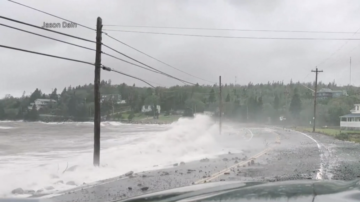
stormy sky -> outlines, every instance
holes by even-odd
[[[104,26],[103,29],[113,29],[205,35],[300,38],[360,38],[360,34],[354,33],[360,29],[360,1],[356,0],[218,0],[211,1],[205,0],[85,0],[60,1],[50,0],[18,0],[16,1],[85,25],[95,28],[97,17],[101,17],[104,25],[114,25],[180,27],[273,30],[330,31],[353,32],[349,34],[254,32],[194,30],[134,28]],[[325,72],[319,75],[319,81],[326,82],[336,81],[340,85],[348,85],[350,81],[349,58],[352,57],[352,85],[359,85],[358,75],[360,74],[360,41],[320,40],[277,40],[209,38],[129,33],[106,31],[112,36],[183,71],[216,83],[220,74],[224,83],[234,83],[236,75],[238,84],[257,83],[265,83],[275,81],[289,82],[290,80],[308,82],[314,80],[314,74],[309,72],[317,66]],[[60,91],[65,87],[94,83],[94,67],[87,65],[0,48],[0,97],[9,94],[19,97],[24,91],[29,95],[36,87],[47,93],[56,88]],[[95,63],[95,52],[75,47],[0,26],[0,44]],[[40,26],[44,23],[60,23],[64,21],[23,7],[7,1],[0,0],[0,15]],[[132,66],[107,56],[102,55],[102,64],[144,79],[158,86],[183,85],[179,81]],[[103,35],[103,43],[112,47],[151,66],[187,81],[202,84],[212,84],[177,71],[139,53]],[[0,19],[0,23],[23,29],[92,48],[96,48],[94,44],[48,32]],[[126,83],[130,85],[145,86],[142,82],[117,74],[101,71],[101,79],[111,80],[113,84]],[[78,26],[77,28],[59,28],[55,30],[95,41],[95,32]],[[104,47],[104,52],[126,59],[122,56]]]

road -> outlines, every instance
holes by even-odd
[[[245,127],[247,138],[240,146],[244,148],[242,153],[231,153],[210,159],[203,159],[199,161],[182,163],[169,168],[125,175],[99,182],[95,184],[85,185],[74,189],[59,193],[59,195],[52,196],[52,200],[73,202],[108,201],[119,200],[148,193],[195,184],[222,181],[240,180],[241,181],[267,181],[271,182],[283,180],[308,179],[329,180],[351,180],[360,175],[360,165],[359,161],[360,151],[360,146],[354,143],[340,141],[324,135],[318,134],[307,134],[287,129],[272,127]]]

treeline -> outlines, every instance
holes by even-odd
[[[314,89],[313,83],[297,83],[269,82],[265,84],[254,84],[242,85],[224,84],[222,92],[223,111],[225,117],[244,122],[278,122],[281,115],[288,120],[298,124],[309,124],[313,116],[313,92],[307,88]],[[162,87],[150,88],[124,84],[112,85],[110,81],[102,81],[100,85],[102,98],[101,107],[101,113],[103,117],[120,115],[124,112],[132,114],[141,112],[142,106],[153,106],[160,105],[162,113],[169,114],[179,110],[189,113],[200,113],[206,111],[214,112],[216,116],[219,112],[219,104],[220,98],[218,85],[175,86],[167,88]],[[0,119],[17,120],[21,119],[31,121],[38,120],[44,114],[55,119],[80,121],[93,119],[94,105],[93,101],[94,93],[92,84],[82,86],[68,87],[59,92],[55,88],[51,94],[43,94],[40,89],[36,89],[30,96],[23,96],[19,98],[8,96],[0,101]],[[334,90],[346,90],[349,96],[343,97],[319,100],[318,107],[317,124],[322,125],[339,125],[339,116],[347,114],[355,103],[359,103],[360,88],[352,86],[337,86],[335,82],[327,84],[319,82],[318,89],[327,88]],[[38,98],[52,99],[57,102],[39,110],[28,107]]]

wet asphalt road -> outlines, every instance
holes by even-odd
[[[50,198],[55,201],[79,202],[106,201],[112,201],[121,200],[148,193],[179,187],[200,183],[237,180],[244,181],[266,181],[273,182],[283,180],[307,179],[330,180],[351,180],[360,175],[360,145],[354,143],[341,141],[321,134],[307,134],[280,128],[269,128],[249,128],[253,134],[246,143],[246,147],[242,144],[244,152],[239,154],[234,154],[230,153],[214,159],[205,159],[198,161],[175,165],[170,168],[145,172],[137,173],[127,176],[122,175],[118,177],[102,181],[94,185],[85,185],[72,190],[68,190]]]

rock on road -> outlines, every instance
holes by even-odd
[[[121,200],[140,195],[153,192],[200,183],[206,183],[218,181],[232,181],[236,180],[245,181],[267,181],[271,182],[283,180],[308,179],[331,180],[351,180],[360,175],[360,145],[354,143],[341,141],[325,135],[308,133],[307,134],[282,128],[265,127],[251,128],[246,128],[249,130],[247,142],[247,146],[242,153],[235,154],[231,153],[211,159],[202,159],[198,161],[190,162],[181,162],[174,164],[171,168],[135,173],[130,172],[118,177],[98,182],[96,184],[81,186],[75,189],[64,191],[50,198],[55,201],[77,202],[107,201]]]

